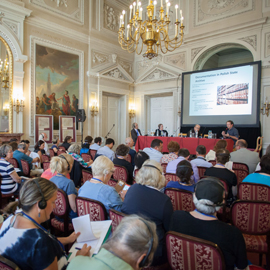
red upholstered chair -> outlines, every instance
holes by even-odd
[[[232,169],[234,169],[232,170],[239,169],[245,170],[249,172],[249,168],[247,164],[244,163],[234,162],[233,163]]]
[[[240,169],[233,169],[235,174],[236,174],[237,180],[237,185],[238,187],[240,183],[249,175],[249,171],[248,170]]]
[[[78,216],[81,216],[89,214],[90,216],[91,221],[98,221],[107,220],[107,214],[105,206],[100,202],[98,201],[82,197],[77,197],[76,200],[76,204]]]
[[[49,149],[49,153],[51,158],[54,157],[54,150],[53,149]]]
[[[29,165],[28,162],[22,159],[21,158],[21,162],[23,173],[26,177],[30,177],[30,172],[31,170]]]
[[[57,156],[62,155],[60,154],[66,153],[66,150],[59,149],[57,152]]]
[[[8,160],[9,163],[13,165],[14,168],[19,168],[19,166],[18,161],[14,158],[12,158]]]
[[[126,160],[131,163],[131,161],[132,159],[130,154],[129,153],[126,157]]]
[[[110,209],[109,212],[110,218],[112,222],[112,232],[115,231],[116,228],[122,220],[126,215],[126,214],[120,212],[113,209]]]
[[[91,155],[86,153],[82,153],[81,156],[85,162],[87,162],[88,163],[91,159],[92,161]]]
[[[249,183],[243,182],[239,184],[238,189],[238,198],[241,200],[251,200],[262,201],[266,201],[270,202],[270,187],[267,185],[253,183]]]
[[[67,196],[63,190],[59,189],[57,191],[57,198],[55,202],[55,207],[53,210],[53,212],[51,220],[51,226],[53,234],[55,234],[55,229],[58,231],[62,232],[64,236],[67,236],[74,230],[71,222],[69,222],[69,218],[68,213],[69,209],[69,205],[68,201]],[[54,216],[56,216],[63,220],[64,221],[60,221]]]
[[[196,208],[195,207],[193,203],[193,196],[192,192],[184,190],[182,190],[174,188],[168,188],[165,190],[165,194],[170,197],[173,207],[174,211],[177,210],[192,211]]]
[[[89,151],[92,158],[92,160],[94,160],[97,150],[94,150],[90,149]]]
[[[170,231],[166,233],[166,242],[167,254],[168,260],[170,265],[173,270],[195,270],[199,269],[216,270],[225,270],[226,268],[223,254],[217,245],[209,241],[186,235]]]
[[[246,246],[246,251],[249,252],[260,253],[260,267],[262,263],[262,254],[266,254],[267,269],[270,269],[270,206],[270,202],[256,201],[239,200],[234,202],[231,208],[231,220],[233,225],[240,229],[242,233],[245,240]]]
[[[207,162],[210,162],[214,167],[216,164],[216,160],[210,160]]]
[[[116,165],[114,165],[115,169],[114,173],[113,174],[113,178],[118,181],[119,180],[123,180],[121,181],[127,182],[128,177],[128,173],[126,168],[122,166]]]
[[[171,181],[180,181],[180,180],[176,174],[166,173],[165,176],[166,183],[165,186]]]
[[[49,162],[50,161],[50,157],[47,155],[42,155],[42,162]]]
[[[168,164],[166,163],[161,163],[161,165],[164,175],[166,172],[166,168]]]
[[[67,151],[66,150],[64,146],[59,146],[59,148],[58,146],[59,150]]]
[[[43,169],[44,171],[48,169],[50,166],[50,162],[43,162]]]
[[[138,174],[139,169],[135,169],[134,172],[134,177],[136,177],[137,172]]]
[[[108,181],[108,185],[114,187],[115,187],[118,181],[114,180],[115,179],[111,179]]]
[[[86,170],[82,170],[82,182],[84,183],[88,180],[90,180],[93,176],[90,172]]]
[[[199,177],[202,178],[203,177],[205,172],[207,168],[205,167],[198,166],[197,168],[198,168]]]
[[[16,264],[0,255],[0,270],[20,270],[20,269]]]

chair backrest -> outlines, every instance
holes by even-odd
[[[172,203],[174,211],[177,210],[192,211],[196,208],[195,207],[193,203],[193,196],[192,192],[184,190],[182,190],[174,188],[167,188],[165,191],[165,193],[170,199]]]
[[[60,154],[66,153],[66,150],[59,149],[57,152],[57,156],[62,155]]]
[[[234,202],[231,208],[231,220],[233,225],[240,229],[242,233],[251,234],[265,234],[270,233],[270,202],[258,201],[239,200]]]
[[[210,162],[214,167],[216,164],[216,160],[210,160],[207,162]]]
[[[180,181],[179,177],[177,176],[176,175],[176,174],[169,173],[165,173],[165,178],[166,182],[165,186],[171,181]]]
[[[89,214],[90,216],[91,221],[99,221],[106,220],[107,218],[107,214],[105,206],[102,203],[98,201],[82,197],[77,197],[76,200],[77,212],[78,216],[81,216]]]
[[[233,169],[235,174],[236,174],[237,180],[237,186],[249,175],[249,171],[242,169]]]
[[[109,211],[109,215],[112,222],[112,232],[115,231],[116,228],[122,220],[122,219],[127,215],[123,213],[115,210],[114,209],[110,209]]]
[[[126,157],[126,160],[131,163],[132,159],[130,154],[129,153]]]
[[[54,157],[54,150],[53,149],[49,149],[49,153],[51,158]]]
[[[25,176],[30,177],[30,167],[27,161],[26,161],[22,159],[21,158],[21,162],[23,173]]]
[[[197,166],[198,170],[199,176],[201,179],[203,177],[205,172],[207,168],[205,167]]]
[[[247,164],[238,162],[233,162],[232,170],[233,168],[233,170],[236,169],[241,169],[245,170],[249,172],[249,168]]]
[[[50,161],[50,157],[47,155],[42,155],[42,162],[49,162]]]
[[[209,241],[194,237],[170,231],[166,233],[166,244],[167,254],[168,260],[170,265],[173,270],[177,270],[181,269],[188,270],[202,269],[213,270],[224,270],[226,269],[224,257],[221,251],[217,245]]]
[[[93,176],[90,172],[86,170],[82,170],[82,182],[85,183],[86,181],[91,179],[92,177],[93,179]]]
[[[20,270],[20,269],[16,264],[11,261],[0,255],[0,270]]]
[[[53,210],[53,214],[61,218],[62,218],[66,219],[64,218],[68,217],[68,206],[69,206],[66,193],[63,190],[59,189],[57,191],[57,198],[55,202],[55,208]]]
[[[139,169],[135,169],[134,172],[134,177],[135,179],[137,172],[138,174]]]
[[[92,158],[92,160],[94,160],[97,150],[90,149],[90,151],[89,151]]]
[[[259,137],[257,139],[256,146],[256,150],[255,148],[254,152],[258,152],[259,153],[261,151],[263,143],[263,136]]]
[[[67,151],[66,150],[64,146],[59,146],[59,148],[58,146],[59,150]]]
[[[10,158],[8,161],[9,163],[13,165],[14,168],[19,168],[19,166],[18,161],[14,158]]]
[[[108,181],[108,185],[114,187],[116,186],[118,181],[114,180],[115,179],[111,179]]]
[[[115,169],[114,173],[113,174],[113,178],[118,181],[119,180],[123,180],[121,181],[127,182],[128,177],[128,173],[126,168],[122,166],[116,165],[114,165]]]
[[[161,165],[164,175],[166,172],[166,168],[168,164],[166,163],[161,163]]]
[[[81,156],[85,162],[88,162],[92,159],[90,154],[84,153],[82,153]]]
[[[265,201],[269,201],[270,203],[270,186],[261,184],[253,183],[249,183],[243,182],[239,184],[238,189],[238,198],[241,200],[248,200]]]
[[[43,170],[46,171],[50,166],[50,162],[43,162]]]

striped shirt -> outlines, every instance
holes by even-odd
[[[1,159],[0,162],[0,173],[2,181],[1,182],[1,190],[2,194],[10,194],[14,192],[18,189],[18,184],[14,181],[10,175],[12,173],[15,171],[14,167],[9,162],[4,159]]]

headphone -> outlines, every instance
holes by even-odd
[[[155,166],[150,164],[146,164],[146,165],[141,166],[144,167],[149,167],[154,168],[159,171],[159,172],[162,176],[162,172]]]
[[[4,145],[3,148],[3,154],[1,156],[5,158],[6,156],[5,152],[7,145]]]
[[[41,138],[44,139],[44,133],[39,134],[43,137]]]
[[[47,203],[44,197],[43,193],[39,184],[37,180],[38,179],[34,179],[34,181],[37,186],[40,193],[42,197],[41,201],[38,202],[38,207],[42,210],[46,208],[47,204]]]
[[[59,155],[59,157],[65,159],[68,165],[68,169],[67,167],[68,171],[70,170],[70,165],[66,158],[62,155]]]
[[[150,241],[150,245],[146,255],[140,263],[139,266],[140,268],[145,267],[146,263],[151,252],[152,251],[154,238],[153,237],[153,233],[150,227],[143,219],[139,218],[146,226],[148,229],[150,233],[151,238]]]

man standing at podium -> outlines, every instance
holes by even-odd
[[[138,129],[138,125],[137,123],[133,123],[132,125],[131,136],[134,142],[134,145],[136,145],[137,138],[138,136],[142,136],[140,129]]]

